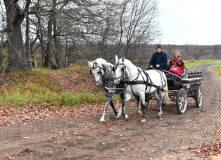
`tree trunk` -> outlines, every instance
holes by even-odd
[[[7,26],[6,31],[8,34],[8,65],[6,69],[6,72],[16,72],[32,70],[29,62],[25,55],[23,44],[22,33],[21,28],[21,24],[24,18],[24,15],[22,14],[20,9],[18,5],[18,2],[9,0],[4,0],[5,6],[7,9],[7,13],[6,11],[7,17]]]
[[[58,68],[62,67],[61,66],[61,60],[62,62],[61,57],[59,52],[60,46],[59,42],[57,38],[57,37],[56,33],[57,35],[57,27],[56,22],[56,18],[54,15],[53,20],[53,32],[54,36],[53,34],[54,45],[53,50],[55,58],[55,61]],[[55,2],[56,4],[56,1]]]
[[[50,15],[48,23],[48,38],[47,47],[45,52],[44,67],[46,68],[50,68],[52,65],[51,57],[52,43],[52,20],[51,15]]]
[[[25,47],[26,57],[29,58],[30,52],[30,45],[29,30],[30,23],[29,19],[29,15],[26,15],[26,29],[25,34],[26,32],[26,38]]]

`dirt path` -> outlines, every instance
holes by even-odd
[[[130,119],[126,121],[122,118],[114,120],[112,112],[108,112],[107,122],[103,124],[99,124],[100,113],[93,117],[81,119],[72,118],[66,119],[65,118],[53,120],[29,122],[26,124],[16,124],[0,127],[0,159],[53,159],[131,159],[182,159],[200,159],[201,154],[197,154],[187,149],[190,147],[196,147],[208,143],[216,142],[221,140],[221,85],[221,80],[208,71],[208,67],[212,64],[205,64],[195,67],[190,68],[193,72],[195,70],[204,72],[204,81],[202,86],[203,90],[203,96],[204,100],[202,108],[196,108],[193,100],[189,99],[188,108],[185,114],[181,115],[178,114],[173,103],[163,108],[163,115],[161,120],[156,117],[156,109],[155,102],[150,103],[147,113],[147,123],[140,123],[141,116],[136,113],[135,107],[127,106],[126,110]],[[215,157],[219,159],[221,157]]]

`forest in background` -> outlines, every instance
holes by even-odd
[[[162,34],[159,23],[156,18],[159,14],[157,0],[65,0],[53,0],[49,1],[43,0],[0,0],[0,71],[13,72],[27,71],[34,67],[41,67],[55,69],[67,67],[74,62],[85,66],[88,60],[93,60],[99,57],[106,59],[112,62],[115,55],[124,56],[140,66],[146,64],[151,55],[156,49],[156,43],[161,43],[158,41]],[[221,45],[204,46],[198,45],[163,45],[163,49],[168,55],[168,59],[172,58],[173,50],[179,49],[182,55],[183,59],[216,59],[221,58]]]

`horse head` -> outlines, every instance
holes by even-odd
[[[125,69],[124,59],[125,59],[124,57],[119,59],[117,55],[115,57],[115,64],[113,68],[113,69],[115,73],[115,78],[114,82],[118,84],[119,84],[122,79],[124,79]]]
[[[95,61],[90,62],[89,60],[88,65],[90,68],[90,73],[94,75],[96,83],[96,85],[102,86],[103,82],[104,70],[103,66],[95,60]]]

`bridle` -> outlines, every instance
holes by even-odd
[[[119,68],[119,65],[123,65],[122,69],[121,67],[122,75],[119,77],[115,77],[115,79],[121,79],[119,80],[123,79],[124,81],[125,77],[125,71],[126,67],[124,63],[124,58],[122,59],[122,63],[118,62],[121,60],[119,59],[117,63],[114,63],[113,69],[114,73],[118,66]]]
[[[98,66],[97,67],[97,62],[95,62],[94,61],[93,66],[90,70],[90,74],[94,74],[92,73],[93,71],[94,70],[98,68],[99,68],[99,69],[98,73],[102,76],[101,77],[100,79],[96,81],[96,83],[101,84],[100,81],[101,83],[104,78],[104,74],[102,74],[102,71],[104,73],[104,71],[102,67]]]
[[[99,69],[98,74],[102,75],[101,76],[101,78],[95,82],[101,84],[100,86],[102,87],[102,86],[111,81],[114,81],[114,77],[112,76],[111,78],[111,72],[114,72],[111,70],[107,70],[104,65],[100,66],[96,65],[99,63],[95,62],[94,61],[93,66],[90,70],[91,75],[93,71],[94,70],[98,68]],[[100,83],[101,81],[102,83],[102,84]]]

